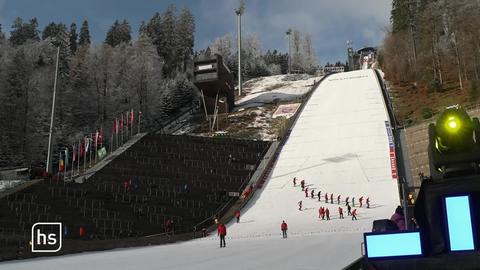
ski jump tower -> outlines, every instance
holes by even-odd
[[[201,56],[194,60],[194,83],[201,93],[203,102],[205,109],[205,113],[208,115],[214,115],[214,117],[219,113],[228,113],[232,111],[234,106],[234,94],[233,77],[227,66],[225,65],[221,56],[217,54],[210,56]]]

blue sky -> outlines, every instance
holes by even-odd
[[[381,44],[385,30],[389,24],[391,0],[246,0],[246,10],[242,20],[242,34],[256,34],[262,44],[263,50],[272,49],[277,49],[282,52],[287,51],[287,42],[285,32],[289,27],[296,28],[303,32],[311,34],[318,58],[321,64],[338,60],[345,61],[345,46],[346,40],[352,40],[355,48]],[[16,16],[26,19],[37,16],[41,31],[45,25],[52,21],[68,24],[75,21],[79,26],[85,18],[89,21],[91,33],[94,43],[102,43],[107,30],[115,19],[127,19],[132,26],[133,36],[137,36],[138,28],[142,20],[148,21],[156,11],[163,12],[169,4],[174,4],[179,11],[182,7],[188,7],[194,15],[196,24],[195,43],[195,49],[202,49],[206,47],[216,38],[228,33],[236,37],[236,18],[233,10],[238,6],[239,0],[173,0],[45,0],[0,0],[0,21],[3,31],[8,35],[13,21]]]

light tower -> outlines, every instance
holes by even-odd
[[[243,94],[242,93],[242,84],[241,65],[241,17],[243,14],[245,9],[245,5],[243,0],[241,0],[240,3],[239,8],[235,10],[237,17],[238,31],[237,35],[238,49],[238,85],[239,95]]]

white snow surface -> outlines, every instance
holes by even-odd
[[[298,75],[279,75],[263,77],[250,80],[245,83],[244,90],[246,96],[236,101],[235,105],[236,109],[260,106],[266,103],[269,103],[277,101],[288,102],[300,97],[307,93],[315,81],[319,81],[322,77],[312,77],[296,74]],[[298,76],[299,80],[283,80],[289,76],[292,77]]]
[[[380,88],[372,69],[335,74],[323,81],[313,94],[297,121],[268,181],[262,190],[255,193],[248,205],[242,211],[241,222],[227,224],[227,247],[221,249],[215,235],[192,241],[168,245],[76,254],[58,257],[0,263],[0,269],[5,270],[37,269],[70,269],[74,270],[113,269],[193,269],[197,270],[228,269],[341,269],[361,256],[360,249],[364,232],[371,231],[373,220],[390,217],[399,201],[396,183],[391,176],[388,139],[384,121],[388,119]],[[371,200],[371,209],[358,208],[358,221],[353,221],[345,214],[345,219],[338,219],[336,195],[341,194],[343,202],[346,196],[356,197],[356,206],[360,196],[369,196]],[[306,180],[307,187],[334,194],[334,205],[315,199],[307,198],[298,186],[293,188],[292,180],[293,176]],[[332,221],[318,220],[318,209],[321,205],[330,208]],[[284,220],[289,224],[288,239],[281,239],[280,224]],[[305,210],[299,211],[297,205],[301,199]]]

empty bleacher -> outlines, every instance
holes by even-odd
[[[172,219],[175,233],[191,232],[197,224],[210,225],[205,219],[213,221],[212,217],[236,198],[229,197],[229,192],[239,192],[244,188],[270,145],[270,142],[238,140],[227,138],[212,138],[185,136],[159,135],[147,135],[83,183],[70,182],[66,183],[47,180],[0,199],[0,250],[24,246],[30,239],[30,228],[36,222],[61,221],[66,228],[66,235],[63,239],[79,239],[79,227],[83,225],[86,233],[83,240],[98,240],[153,235],[165,232],[165,220]]]

